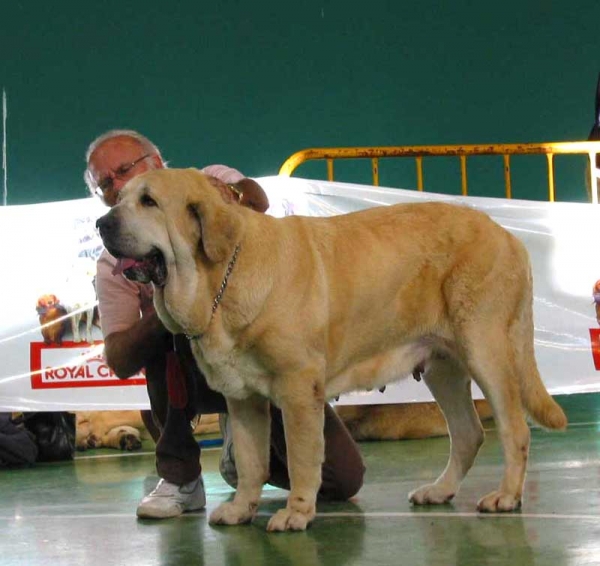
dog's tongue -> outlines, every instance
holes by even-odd
[[[128,258],[119,258],[115,267],[112,272],[112,275],[118,275],[123,273],[127,269],[133,266],[137,263],[135,260]]]

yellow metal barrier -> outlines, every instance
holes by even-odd
[[[466,145],[357,147],[327,148],[311,148],[296,152],[285,161],[279,171],[279,175],[290,176],[299,165],[310,160],[326,160],[328,181],[334,181],[334,159],[370,158],[374,185],[379,186],[379,159],[394,157],[415,157],[418,190],[423,191],[423,157],[447,156],[456,156],[460,159],[462,194],[468,195],[467,158],[471,156],[492,155],[503,155],[506,198],[512,198],[510,161],[511,155],[523,155],[542,154],[547,156],[548,200],[552,202],[555,200],[554,173],[554,155],[579,154],[589,156],[589,179],[590,187],[595,187],[600,176],[596,166],[598,155],[600,159],[600,141],[585,141],[581,142],[559,142],[516,144]],[[592,202],[598,203],[598,192],[592,189],[591,194]]]

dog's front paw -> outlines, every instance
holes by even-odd
[[[119,441],[119,445],[121,450],[132,451],[138,450],[142,448],[142,443],[136,434],[126,433],[120,437]]]
[[[455,490],[452,490],[445,486],[436,483],[425,485],[413,491],[409,495],[409,501],[416,505],[424,505],[445,504],[452,500],[455,495]]]
[[[256,512],[257,505],[240,505],[233,502],[226,502],[218,506],[211,514],[208,521],[212,524],[225,525],[235,525],[249,523],[253,518]]]
[[[296,510],[286,508],[278,510],[276,513],[269,521],[267,527],[267,531],[271,532],[296,531],[305,531],[308,525],[314,517],[314,512],[312,515],[306,514]]]
[[[485,496],[478,502],[477,509],[481,512],[489,512],[493,513],[500,512],[511,512],[520,509],[521,505],[521,500],[512,494],[507,493],[500,491],[493,491]]]
[[[102,447],[102,443],[100,438],[93,434],[91,434],[87,437],[86,442],[87,448],[93,449]]]

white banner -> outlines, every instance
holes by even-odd
[[[143,374],[123,381],[116,378],[102,358],[102,337],[98,326],[85,322],[94,318],[95,291],[93,285],[95,266],[102,244],[95,230],[95,220],[107,210],[94,198],[72,201],[0,208],[0,256],[5,266],[0,284],[3,306],[0,324],[0,410],[28,411],[39,410],[147,409],[148,402]],[[600,259],[595,246],[600,240],[600,207],[592,204],[539,202],[454,196],[284,177],[265,177],[257,180],[267,192],[272,205],[268,212],[277,216],[293,214],[328,216],[379,205],[436,200],[465,204],[482,210],[521,239],[529,250],[533,267],[534,285],[535,348],[539,367],[546,386],[552,394],[580,393],[600,390],[600,328],[591,291],[600,276]],[[387,386],[384,392],[358,392],[342,396],[339,403],[388,403],[432,400],[423,383],[409,378]],[[73,314],[84,315],[78,325],[71,325]],[[474,387],[474,395],[481,398],[481,393]]]

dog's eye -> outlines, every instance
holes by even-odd
[[[140,200],[141,205],[145,207],[156,207],[157,205],[156,201],[149,196],[149,195],[145,194],[144,196],[143,194]]]

